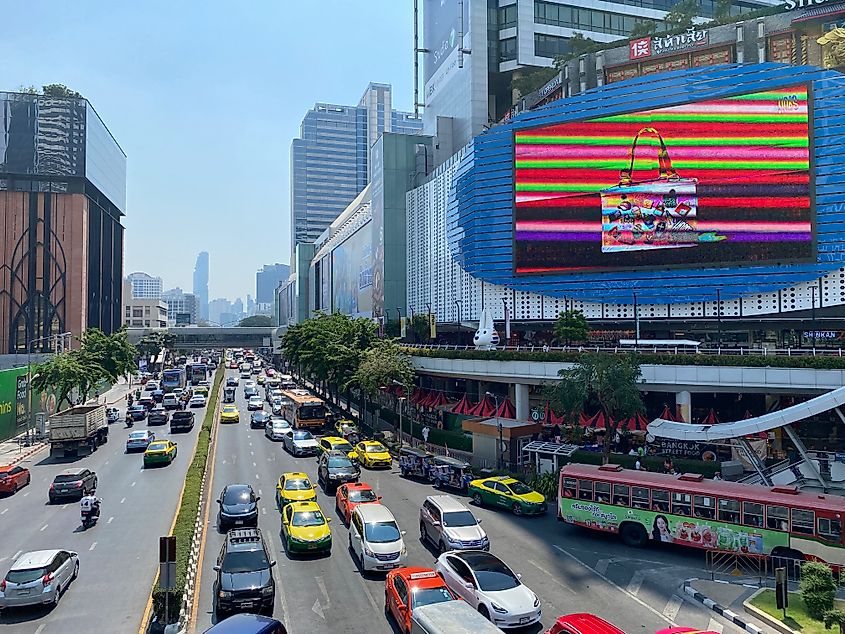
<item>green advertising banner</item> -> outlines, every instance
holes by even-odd
[[[27,370],[26,366],[7,370],[0,371],[0,442],[26,431],[29,418],[28,413],[28,391]],[[53,414],[56,410],[56,396],[51,393],[39,393],[33,395],[32,409],[34,414],[41,413]]]

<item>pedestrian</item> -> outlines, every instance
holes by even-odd
[[[644,448],[641,444],[637,449],[637,453],[640,458],[642,458],[644,455]]]
[[[422,436],[425,443],[428,444],[428,440],[430,432],[430,429],[428,425],[425,425],[422,430]]]
[[[640,458],[638,457],[635,463],[635,470],[642,470],[642,466]]]
[[[713,477],[713,480],[716,481],[721,481],[722,479],[722,477],[720,471],[716,471]]]

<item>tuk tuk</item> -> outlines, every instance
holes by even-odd
[[[462,492],[466,492],[469,483],[473,478],[470,468],[470,464],[462,460],[447,456],[434,456],[433,459],[432,471],[435,488],[449,488]]]
[[[361,439],[360,429],[350,420],[346,419],[336,421],[335,426],[338,436],[343,438],[353,445],[357,444]]]
[[[430,482],[432,481],[432,465],[433,455],[421,449],[407,446],[403,446],[400,450],[399,465],[402,477],[407,477],[412,476]]]
[[[235,397],[236,389],[232,385],[228,387],[224,387],[224,400],[223,398],[224,403],[235,403]]]

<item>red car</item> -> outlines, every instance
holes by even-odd
[[[343,519],[344,523],[348,525],[352,512],[357,505],[367,503],[377,503],[381,500],[381,496],[377,496],[371,487],[365,483],[360,482],[344,484],[338,487],[336,493],[336,507]]]
[[[409,633],[411,628],[411,620],[413,609],[425,605],[450,601],[460,599],[446,585],[445,580],[435,571],[429,568],[405,567],[388,572],[385,581],[385,615],[393,616],[402,632]]]
[[[0,493],[12,494],[16,492],[24,486],[29,484],[31,478],[29,470],[23,467],[8,465],[6,466],[0,466]]]
[[[578,613],[568,615],[560,616],[552,626],[543,634],[625,634],[625,632],[597,616],[587,613]]]

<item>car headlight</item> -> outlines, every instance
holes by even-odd
[[[261,595],[264,596],[270,596],[274,594],[274,586],[266,586],[261,589]]]
[[[509,611],[505,608],[493,602],[491,602],[491,606],[494,611],[498,613],[502,613],[503,614],[508,612]]]
[[[404,545],[401,549],[400,554],[402,556],[406,556],[407,554],[407,549]]]
[[[335,479],[341,476],[338,475],[340,474],[330,473],[329,473],[328,476],[331,479]]]
[[[364,550],[365,555],[369,557],[373,557],[375,556],[373,552],[368,548],[365,547]]]
[[[222,599],[227,599],[232,597],[232,592],[224,591],[219,591],[218,596]]]
[[[535,596],[534,604],[533,604],[535,608],[540,606],[540,600],[539,598],[535,593],[534,598]]]

